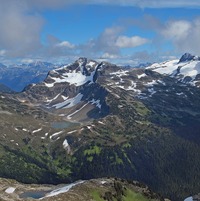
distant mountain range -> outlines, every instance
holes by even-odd
[[[183,55],[180,59],[153,64],[144,68],[137,68],[121,67],[105,62],[98,62],[85,58],[81,58],[71,64],[50,71],[42,82],[28,85],[21,93],[13,94],[1,94],[0,99],[0,125],[2,129],[2,140],[0,144],[0,176],[28,183],[52,183],[56,184],[101,177],[118,177],[130,180],[139,180],[150,186],[153,190],[174,201],[180,201],[192,194],[198,194],[200,186],[200,134],[200,58],[187,53]]]
[[[0,64],[0,82],[14,91],[19,92],[23,90],[25,86],[26,86],[31,83],[38,83],[44,80],[48,72],[53,69],[57,67],[59,67],[55,65],[47,62],[43,62],[37,61],[39,62],[32,62],[34,63],[15,65],[7,66],[3,64]]]

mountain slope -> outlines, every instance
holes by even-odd
[[[50,72],[44,82],[34,85],[30,85],[20,94],[6,96],[7,100],[13,99],[16,103],[15,107],[23,106],[23,112],[30,108],[34,108],[44,114],[38,117],[38,126],[31,128],[31,120],[27,122],[28,130],[32,129],[29,136],[29,141],[22,141],[19,148],[11,147],[9,141],[12,135],[5,142],[8,148],[4,151],[11,151],[16,157],[20,156],[27,163],[27,158],[32,157],[31,163],[40,168],[38,172],[45,171],[53,174],[52,179],[40,175],[34,178],[34,182],[56,182],[54,183],[109,176],[133,179],[145,182],[157,192],[176,201],[182,200],[190,194],[198,193],[200,186],[199,182],[200,176],[200,147],[199,143],[200,135],[200,91],[198,84],[194,86],[194,80],[198,78],[198,74],[191,82],[186,82],[178,76],[172,76],[162,64],[157,64],[144,69],[124,68],[104,62],[100,63],[82,58],[72,64]],[[20,161],[16,159],[13,164],[17,170],[26,171],[24,163],[19,167],[15,165]],[[15,179],[32,182],[25,173],[22,177],[16,177]],[[185,63],[195,64],[192,68],[196,68],[196,60],[185,61]],[[13,174],[8,175],[2,168],[2,175],[13,178]],[[165,73],[158,73],[155,69],[166,69]],[[79,123],[69,127],[68,125],[75,121]],[[10,120],[10,126],[17,120]],[[6,132],[15,133],[8,128]],[[2,122],[9,121],[7,116]],[[2,100],[5,105],[9,104]],[[173,69],[177,69],[176,65]]]
[[[8,93],[12,93],[15,92],[8,87],[0,83],[0,92]]]
[[[116,200],[123,201],[131,200],[144,201],[167,201],[167,199],[164,199],[159,195],[155,193],[145,185],[138,182],[132,181],[127,181],[118,179],[108,178],[103,178],[101,179],[95,179],[87,181],[81,181],[71,184],[59,186],[31,185],[23,185],[14,181],[10,180],[0,179],[0,183],[3,188],[0,188],[0,193],[1,193],[0,197],[2,201],[27,200],[29,196],[40,199],[48,201],[66,200],[71,201],[83,201],[87,200],[96,201],[112,201]]]
[[[184,83],[189,83],[194,85],[195,86],[200,87],[200,57],[194,56],[188,53],[186,53],[179,59],[181,60],[174,60],[165,62],[158,64],[154,64],[147,68],[162,74],[168,75],[175,78]]]

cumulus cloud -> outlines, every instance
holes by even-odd
[[[106,28],[102,34],[100,34],[100,35],[97,39],[93,40],[93,46],[95,50],[95,51],[99,51],[106,52],[112,54],[118,54],[120,49],[116,48],[116,41],[119,35],[124,31],[124,27],[120,26],[114,26],[112,27]]]
[[[63,56],[70,56],[75,55],[76,47],[76,46],[68,41],[62,41],[56,37],[52,35],[47,35],[47,39],[46,43],[42,48],[42,50],[39,55],[48,60],[49,58],[54,59],[52,58],[56,58],[58,59]]]
[[[0,40],[0,44],[1,48],[7,50],[7,54],[10,56],[22,56],[26,53],[33,52],[31,51],[36,50],[41,47],[40,40],[40,33],[43,23],[43,19],[39,16],[35,14],[33,15],[29,15],[28,12],[29,10],[26,4],[23,4],[23,1],[21,2],[17,0],[16,1],[12,0],[8,1],[1,1],[0,12],[0,25],[1,29]]]
[[[93,38],[89,40],[84,44],[79,45],[78,50],[79,48],[80,54],[80,55],[87,56],[94,56],[97,54],[101,55],[105,53],[108,53],[112,55],[118,55],[120,54],[120,50],[115,44],[118,37],[124,30],[124,27],[120,26],[112,26],[114,27],[109,27],[104,30],[97,38]]]
[[[112,59],[113,58],[119,57],[121,54],[121,48],[135,48],[135,47],[143,45],[149,41],[148,39],[140,37],[141,36],[135,36],[129,37],[124,35],[124,33],[127,29],[127,27],[125,26],[114,26],[112,27],[106,28],[97,38],[89,40],[86,44],[80,46],[81,54],[81,55],[86,54],[86,56],[93,54],[99,54],[100,57],[108,58]]]
[[[63,41],[59,43],[55,46],[62,47],[73,49],[75,46],[76,45],[72,44],[68,41]]]
[[[116,46],[122,48],[131,48],[143,45],[144,44],[149,42],[149,40],[148,39],[137,36],[128,37],[126,36],[119,36],[116,41]]]
[[[162,28],[161,27],[160,33],[164,38],[164,39],[172,42],[175,47],[177,51],[182,52],[189,52],[200,55],[200,45],[199,47],[200,41],[200,18],[197,18],[191,21],[183,20],[175,20],[167,22]]]
[[[148,39],[137,36],[129,37],[125,35],[126,27],[122,26],[114,26],[106,29],[96,38],[88,40],[85,44],[75,45],[68,40],[62,41],[53,36],[47,38],[47,44],[44,45],[41,41],[41,34],[43,26],[45,22],[41,14],[41,11],[51,9],[60,9],[71,4],[103,4],[125,6],[131,6],[145,8],[178,7],[200,7],[200,0],[167,0],[151,0],[151,2],[147,0],[90,0],[30,0],[1,0],[0,13],[0,25],[1,29],[0,40],[0,56],[10,58],[25,57],[23,58],[41,57],[45,58],[69,55],[70,58],[76,56],[77,54],[86,56],[97,55],[107,58],[114,58],[121,55],[121,48],[133,48],[150,42]],[[147,15],[145,19],[146,23],[137,22],[133,20],[132,25],[139,26],[148,29],[153,29],[163,38],[172,42],[178,51],[190,51],[200,54],[200,48],[198,44],[200,43],[200,19],[196,19],[192,21],[182,20],[178,20],[170,21],[165,24],[161,24],[158,20]],[[159,40],[156,39],[154,42]]]
[[[164,29],[161,31],[162,35],[166,37],[167,38],[174,40],[181,40],[186,38],[188,34],[188,33],[192,27],[191,23],[188,21],[180,20],[178,21],[173,21],[167,22],[167,23]]]

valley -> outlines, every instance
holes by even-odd
[[[200,186],[199,182],[200,176],[200,132],[200,78],[200,59],[186,53],[180,60],[172,61],[156,64],[143,68],[131,68],[118,66],[107,62],[99,62],[87,59],[81,58],[73,63],[50,71],[45,80],[37,84],[30,84],[21,93],[0,93],[0,127],[1,131],[0,156],[0,178],[13,179],[27,184],[29,190],[31,184],[51,184],[70,183],[80,180],[88,180],[98,178],[116,177],[128,180],[137,180],[146,184],[156,192],[173,201],[180,201],[192,194],[198,194]],[[93,200],[103,200],[95,190],[89,197],[93,196]],[[36,189],[47,189],[36,185]],[[2,182],[11,182],[6,179]],[[157,200],[153,198],[147,200]],[[110,182],[114,182],[111,178]]]

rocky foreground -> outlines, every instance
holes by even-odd
[[[116,200],[123,201],[133,200],[142,201],[169,201],[168,199],[164,199],[159,195],[151,191],[147,186],[135,181],[127,181],[119,179],[109,178],[105,178],[101,179],[94,179],[86,181],[80,181],[72,184],[55,186],[49,185],[31,185],[19,183],[13,180],[4,179],[0,179],[0,201],[14,201],[33,200],[56,201],[103,201],[103,200],[112,201]]]

